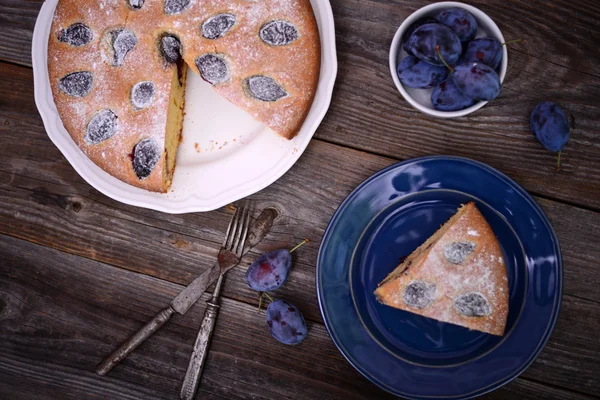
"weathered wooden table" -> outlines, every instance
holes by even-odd
[[[547,213],[559,238],[564,258],[564,298],[555,331],[539,357],[522,376],[485,398],[588,399],[600,394],[600,111],[600,5],[592,0],[524,1],[471,0],[497,22],[507,39],[524,38],[527,44],[510,47],[508,73],[499,98],[471,116],[450,121],[430,118],[412,109],[398,94],[388,71],[388,49],[399,22],[427,1],[361,0],[332,0],[337,32],[339,72],[331,108],[304,155],[288,173],[270,187],[250,197],[258,206],[277,205],[284,213],[259,250],[293,245],[308,236],[314,241],[300,249],[289,280],[277,294],[299,306],[309,321],[309,338],[298,347],[283,346],[269,337],[263,314],[256,313],[258,298],[243,281],[244,270],[260,251],[250,253],[226,279],[221,311],[198,398],[344,399],[390,397],[356,372],[336,349],[326,331],[319,312],[315,288],[315,264],[320,239],[335,208],[356,185],[376,171],[399,160],[431,154],[452,154],[480,160],[506,173],[528,190]],[[206,302],[200,301],[184,317],[179,315],[104,378],[93,373],[96,363],[170,301],[173,296],[214,261],[230,216],[226,209],[200,214],[170,215],[121,204],[97,192],[76,173],[46,135],[34,103],[30,50],[32,31],[42,0],[0,0],[0,339],[0,399],[130,399],[177,398]],[[557,100],[572,117],[572,136],[562,156],[562,171],[554,172],[555,155],[545,151],[529,132],[528,115],[540,100]]]

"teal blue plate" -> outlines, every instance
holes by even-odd
[[[396,395],[416,399],[448,398],[455,399],[471,398],[493,390],[518,376],[537,356],[550,335],[558,314],[562,290],[562,263],[558,241],[544,213],[529,195],[508,177],[486,165],[471,160],[453,157],[426,157],[395,164],[377,173],[358,186],[342,203],[332,218],[323,238],[317,264],[317,289],[322,314],[331,338],[342,353],[355,368],[375,384]],[[499,337],[473,331],[381,305],[375,299],[373,292],[381,280],[398,265],[399,260],[410,253],[423,242],[463,204],[473,200],[492,228],[499,241],[507,267],[509,286],[509,312],[505,336]]]

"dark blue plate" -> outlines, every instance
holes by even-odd
[[[558,314],[562,291],[562,263],[558,241],[547,219],[537,204],[521,187],[501,173],[481,163],[456,157],[426,157],[393,165],[377,173],[357,187],[341,205],[332,218],[323,238],[317,264],[317,288],[322,315],[333,341],[352,365],[367,378],[389,392],[408,398],[471,398],[493,390],[515,378],[528,367],[548,340]],[[372,293],[379,282],[398,265],[400,259],[409,254],[437,230],[461,205],[473,200],[492,228],[499,241],[507,267],[509,283],[509,312],[505,336],[499,337],[440,322],[379,304]]]

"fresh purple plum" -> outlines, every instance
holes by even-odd
[[[458,111],[469,107],[476,103],[476,100],[466,96],[461,93],[453,82],[452,78],[448,78],[439,84],[433,91],[431,97],[432,104],[435,109],[442,111]]]
[[[407,69],[412,67],[420,61],[418,58],[412,55],[409,55],[401,60],[397,67],[397,71],[398,75],[403,71]]]
[[[536,105],[531,114],[530,119],[530,126],[535,136],[546,149],[552,152],[556,152],[560,151],[564,148],[568,141],[570,133],[570,128],[568,119],[566,115],[559,105],[553,102],[544,101]]]
[[[482,63],[466,63],[458,65],[454,69],[454,73],[452,73],[452,80],[460,92],[466,96],[476,100],[485,101],[493,100],[499,95],[501,84],[498,74],[490,67]]]
[[[465,63],[471,62],[480,62],[496,70],[500,64],[503,55],[501,43],[497,39],[490,37],[486,37],[473,40],[466,45],[466,49],[461,57],[461,61]]]
[[[436,49],[439,45],[441,55],[446,62],[451,65],[456,63],[462,51],[461,43],[458,37],[452,30],[445,26],[437,23],[430,23],[421,26],[416,29],[410,37],[408,41],[408,47],[413,54],[420,59],[434,65],[442,66],[444,64],[437,53]]]
[[[274,290],[282,286],[286,280],[291,268],[292,258],[291,253],[306,243],[310,241],[308,238],[295,246],[292,250],[283,249],[272,251],[264,254],[257,258],[248,268],[245,276],[248,284],[251,288],[257,291],[262,292]]]
[[[271,335],[280,342],[287,345],[295,345],[300,343],[307,337],[307,326],[304,317],[297,307],[286,301],[277,299],[269,304],[266,313],[266,320],[270,330]]]
[[[448,69],[444,66],[436,66],[417,59],[418,62],[417,63],[406,68],[401,69],[401,67],[407,67],[401,62],[398,67],[398,76],[401,82],[406,86],[413,88],[431,88],[436,86],[446,78],[448,74]],[[408,57],[416,59],[413,55]],[[406,64],[411,64],[412,62]]]
[[[441,11],[436,18],[441,23],[454,31],[462,42],[467,42],[473,40],[475,37],[478,29],[476,20],[469,12],[461,8],[455,7]]]
[[[426,24],[431,23],[439,23],[439,21],[432,17],[422,17],[409,26],[406,30],[402,37],[402,45],[404,50],[410,55],[412,55],[412,53],[408,47],[408,41],[413,32],[419,27]]]
[[[246,280],[249,286],[253,289],[261,292],[274,290],[282,286],[286,280],[291,268],[292,258],[290,252],[286,249],[281,249],[266,253],[257,258],[248,268],[246,274]]]

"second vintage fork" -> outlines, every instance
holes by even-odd
[[[250,216],[249,210],[243,207],[238,207],[228,228],[225,241],[218,255],[218,261],[221,271],[211,299],[207,302],[207,306],[193,349],[180,394],[181,400],[192,400],[196,392],[198,385],[208,353],[208,349],[220,307],[219,302],[220,289],[223,281],[224,273],[233,266],[240,262],[249,228]]]

